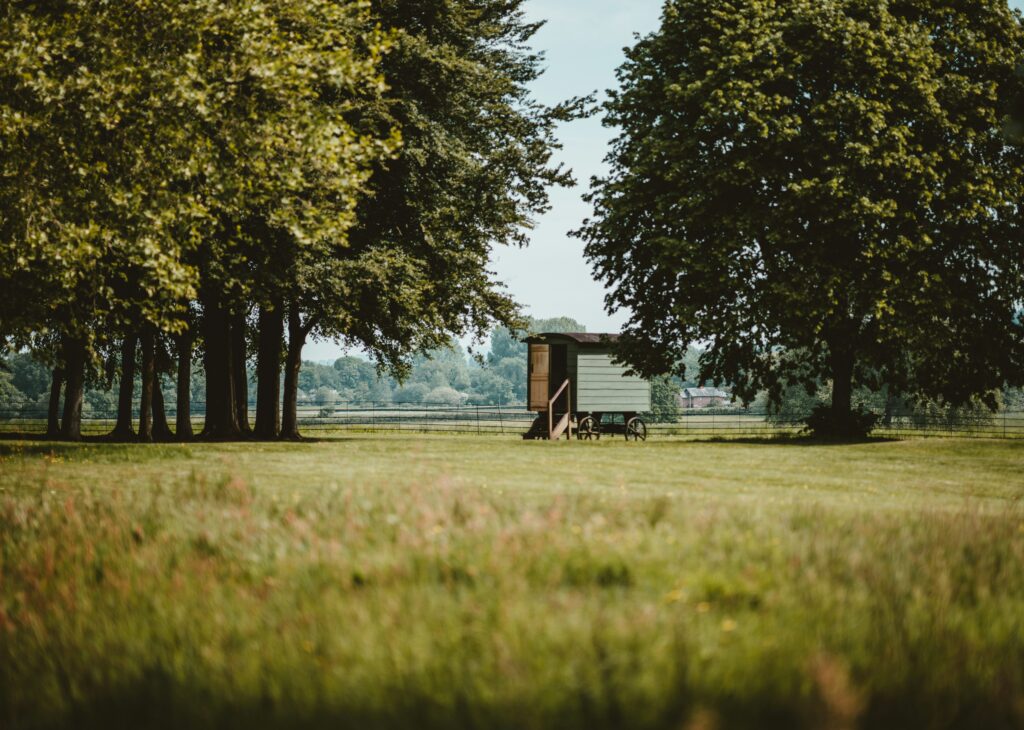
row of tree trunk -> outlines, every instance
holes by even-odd
[[[289,311],[285,343],[285,308],[281,303],[259,308],[255,337],[257,397],[255,424],[250,426],[248,400],[248,348],[246,314],[229,312],[215,297],[204,300],[200,331],[203,341],[203,366],[206,377],[206,410],[204,426],[199,438],[212,440],[273,439],[298,439],[297,397],[302,348],[313,324],[295,311]],[[120,441],[188,441],[194,438],[191,420],[191,374],[196,336],[191,331],[175,336],[177,400],[175,430],[171,430],[159,381],[161,373],[174,367],[152,327],[125,337],[121,346],[117,422],[107,438]],[[62,365],[53,370],[48,415],[48,437],[80,441],[87,354],[85,343],[66,337],[62,347]],[[137,362],[141,367],[138,433],[135,429],[133,415]],[[283,395],[281,384],[282,365],[284,369]],[[62,392],[64,397],[62,414],[60,406]]]

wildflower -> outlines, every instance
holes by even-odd
[[[709,612],[711,608],[709,602],[699,602],[696,607],[696,611],[701,614]]]
[[[728,633],[733,632],[737,628],[737,624],[732,618],[727,618],[722,622],[721,627],[722,631]]]
[[[669,604],[678,602],[682,600],[685,596],[685,592],[683,588],[678,588],[668,592],[665,596],[665,603]]]

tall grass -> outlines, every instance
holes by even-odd
[[[477,439],[365,439],[293,447],[78,447],[0,447],[0,726],[13,729],[41,727],[663,728],[736,727],[1024,727],[1024,481],[1011,467],[1024,450],[1007,445],[915,444],[824,447],[662,444],[655,448],[604,445],[588,450]],[[697,479],[674,470],[709,449],[715,456]],[[784,461],[791,483],[766,465],[769,478],[745,467],[759,459]]]

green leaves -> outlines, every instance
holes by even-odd
[[[525,232],[534,217],[548,208],[547,186],[568,184],[571,176],[550,161],[556,148],[554,124],[581,114],[581,103],[575,99],[550,109],[531,100],[527,84],[540,74],[540,60],[524,46],[538,27],[522,20],[521,1],[400,0],[371,3],[370,23],[387,30],[390,46],[381,63],[387,89],[382,95],[360,95],[351,118],[365,135],[379,138],[393,128],[401,131],[402,147],[377,163],[355,210],[356,220],[347,248],[341,254],[347,295],[331,301],[318,297],[312,280],[302,310],[321,312],[320,334],[349,337],[378,355],[383,363],[401,371],[410,352],[444,347],[452,334],[486,334],[494,322],[515,323],[516,306],[487,268],[493,246],[525,244]]]
[[[381,89],[379,61],[389,41],[380,30],[367,30],[366,6],[347,0],[258,0],[228,4],[213,0],[128,0],[122,3],[74,0],[45,13],[9,8],[0,14],[0,209],[0,267],[40,304],[35,311],[4,303],[3,332],[28,331],[52,320],[65,333],[97,332],[102,338],[110,325],[136,328],[147,322],[169,332],[181,330],[187,306],[202,287],[214,287],[237,299],[248,296],[253,239],[247,222],[257,215],[275,231],[287,232],[299,246],[329,248],[342,244],[355,219],[354,206],[374,162],[393,152],[398,140],[390,131],[378,138],[357,132],[344,116],[356,94]],[[326,93],[349,101],[332,106],[322,103]]]
[[[538,26],[524,20],[521,0],[360,2],[355,0],[123,0],[69,0],[58,5],[7,4],[0,12],[0,336],[52,330],[87,343],[96,351],[123,334],[149,327],[172,333],[183,331],[196,299],[222,314],[245,315],[255,304],[302,314],[301,330],[362,345],[398,373],[413,353],[446,344],[452,334],[486,333],[495,321],[516,325],[516,306],[487,268],[493,245],[524,245],[526,228],[548,205],[547,186],[570,183],[570,175],[552,162],[555,124],[583,113],[584,99],[549,108],[532,100],[527,85],[540,74],[540,59],[525,45]]]
[[[677,369],[690,342],[709,343],[700,377],[734,383],[738,394],[749,399],[761,389],[779,393],[780,383],[832,377],[836,352],[857,360],[856,374],[878,371],[895,387],[958,401],[1024,376],[1024,333],[1012,317],[1024,299],[1018,209],[1022,185],[1020,153],[1004,144],[998,91],[1010,84],[1024,49],[1021,21],[1000,2],[974,3],[970,12],[954,4],[927,0],[879,4],[857,0],[721,3],[700,0],[667,2],[661,29],[637,43],[618,72],[621,88],[606,105],[607,125],[622,129],[608,157],[612,173],[596,182],[591,197],[596,214],[579,232],[597,274],[610,286],[609,307],[631,312],[622,351],[646,375]]]

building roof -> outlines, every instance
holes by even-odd
[[[526,341],[530,343],[543,343],[550,340],[567,339],[575,342],[579,344],[590,345],[594,345],[611,344],[618,340],[619,335],[611,333],[541,333],[527,338]]]
[[[701,387],[699,388],[693,387],[683,388],[682,393],[687,397],[709,397],[728,398],[732,396],[729,393],[718,388],[712,387]]]

